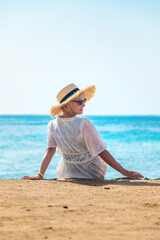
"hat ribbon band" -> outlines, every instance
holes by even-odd
[[[60,102],[61,103],[62,103],[66,100],[72,95],[76,92],[79,91],[79,88],[76,88],[74,89],[66,95],[64,96]]]

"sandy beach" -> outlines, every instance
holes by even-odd
[[[132,240],[140,239],[147,240],[160,240],[160,180],[135,180],[121,178],[123,179],[98,181],[88,180],[69,180],[65,181],[49,180],[38,181],[20,180],[0,180],[0,240],[6,240],[13,239],[20,240],[63,239],[95,239]]]

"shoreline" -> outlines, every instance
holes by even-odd
[[[134,240],[139,239],[152,240],[150,239],[159,240],[160,232],[160,218],[159,214],[160,210],[159,196],[160,188],[160,180],[149,180],[129,179],[123,178],[114,180],[72,180],[42,180],[38,181],[24,180],[0,180],[0,232],[2,240],[17,239],[29,240],[56,239],[60,240],[67,239],[77,239],[75,240],[85,239],[102,240],[100,239],[115,240]]]

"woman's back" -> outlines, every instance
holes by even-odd
[[[83,153],[81,154],[88,152],[85,143],[83,136],[83,124],[85,120],[85,119],[75,117],[69,118],[65,118],[57,117],[57,118],[49,123],[48,128],[49,141],[53,141],[58,150],[59,154],[76,154]],[[50,142],[48,143],[50,147]]]
[[[66,118],[58,117],[54,120],[49,123],[48,126],[48,147],[57,147],[59,154],[63,155],[68,154],[74,155],[78,154],[82,155],[88,153],[93,157],[97,155],[97,154],[107,148],[105,144],[93,125],[89,120],[84,118],[80,118],[75,116],[75,117],[70,118]]]

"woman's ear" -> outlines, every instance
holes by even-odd
[[[67,107],[68,106],[65,105],[61,106],[61,108],[62,112],[64,109],[65,111]]]

